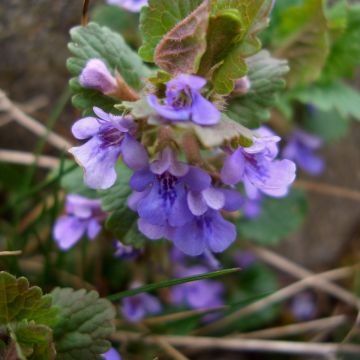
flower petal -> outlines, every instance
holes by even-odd
[[[148,164],[148,155],[144,147],[130,135],[126,135],[123,140],[121,146],[121,150],[124,162],[130,169],[135,170],[139,170],[145,168]]]
[[[215,210],[219,210],[223,208],[225,204],[225,195],[220,191],[214,188],[210,187],[211,188],[205,189],[202,193],[202,195],[207,205],[211,208]]]
[[[101,230],[101,226],[97,220],[93,219],[94,220],[90,220],[87,226],[87,235],[90,240],[91,240],[95,239],[100,232]]]
[[[81,140],[90,138],[91,137],[97,134],[101,125],[95,117],[86,117],[81,119],[80,119],[74,123],[71,130],[74,137]]]
[[[191,110],[190,106],[189,108],[176,109],[170,106],[166,105],[161,105],[159,102],[158,98],[154,95],[149,95],[148,98],[148,102],[150,106],[154,108],[159,115],[165,118],[170,120],[174,120],[183,121],[190,120]]]
[[[200,125],[212,125],[217,124],[220,120],[221,114],[219,110],[211,102],[205,99],[201,94],[197,93],[193,95],[192,112],[192,121]]]
[[[121,152],[121,147],[117,146],[103,147],[101,142],[96,136],[91,139],[81,146],[69,149],[69,152],[73,154],[77,162],[84,168],[85,176],[85,182],[90,188],[99,189],[106,189],[111,187],[115,183],[117,176],[115,169],[115,165]]]
[[[197,219],[181,227],[173,229],[173,231],[171,234],[171,239],[174,242],[175,246],[186,254],[192,256],[197,256],[203,253],[205,250],[206,245],[205,240],[197,223]]]
[[[223,189],[219,190],[224,194],[225,199],[225,203],[223,209],[226,211],[232,212],[237,210],[240,209],[244,202],[244,200],[240,193],[238,191],[227,189]]]
[[[71,216],[62,216],[57,220],[53,229],[53,236],[59,247],[63,250],[67,250],[74,246],[82,237],[86,230],[86,223],[75,217]]]
[[[187,195],[187,201],[189,208],[193,215],[198,216],[202,215],[207,211],[208,207],[206,203],[203,198],[202,194],[199,192],[194,192],[190,191]]]
[[[145,236],[151,240],[156,240],[164,238],[167,238],[168,234],[168,231],[167,226],[160,226],[151,224],[144,219],[140,218],[138,221],[138,225],[139,231],[145,235]]]
[[[203,170],[199,168],[194,166],[190,166],[189,170],[186,175],[182,178],[182,181],[193,191],[198,192],[202,191],[207,188],[211,185],[211,178],[208,173]]]
[[[154,174],[150,171],[149,167],[148,167],[141,170],[135,172],[132,176],[130,180],[130,185],[132,189],[141,192],[145,190],[155,179],[155,178]]]
[[[221,171],[221,178],[224,183],[228,185],[235,185],[243,179],[245,167],[245,159],[241,147],[232,154],[228,155],[224,162],[224,165]]]
[[[206,232],[206,240],[209,247],[211,251],[216,252],[222,252],[226,249],[235,241],[236,237],[236,229],[235,225],[224,219],[218,212],[210,209],[207,215],[210,225],[211,229]]]

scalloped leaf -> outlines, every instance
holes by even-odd
[[[146,62],[154,62],[154,57],[155,49],[165,35],[197,8],[204,0],[149,0],[148,6],[142,8],[140,18],[140,29],[143,39],[143,44],[139,50],[139,54]]]
[[[261,42],[256,35],[267,26],[269,22],[268,16],[272,7],[272,0],[245,0],[240,2],[232,0],[213,0],[212,5],[212,10],[213,16],[210,21],[210,30],[208,36],[208,40],[209,52],[204,55],[204,60],[205,72],[210,71],[215,90],[219,93],[224,95],[229,93],[233,90],[235,80],[245,75],[248,70],[245,59],[250,56],[253,55],[261,49]],[[225,36],[226,40],[222,41]]]
[[[18,278],[6,272],[2,271],[0,273],[0,325],[4,325],[23,320],[33,321],[36,323],[51,326],[56,322],[57,310],[52,307],[52,300],[50,295],[43,295],[42,290],[36,286],[30,287],[27,279],[23,277]]]
[[[203,3],[165,35],[155,49],[155,63],[162,69],[172,74],[191,73],[195,73],[198,69],[201,58],[206,49],[206,33],[208,28],[210,8],[208,0],[204,0]]]
[[[29,360],[54,360],[56,356],[55,346],[54,348],[52,329],[47,326],[24,320],[22,322],[11,325],[12,338],[15,343],[15,346],[18,357],[22,360],[26,359]]]
[[[67,64],[68,69],[72,75],[77,77],[70,81],[70,86],[75,94],[73,98],[74,107],[75,106],[90,113],[93,106],[98,106],[106,110],[110,110],[112,106],[120,101],[103,95],[99,92],[95,90],[82,88],[78,82],[77,78],[88,60],[95,58],[100,59],[105,62],[112,73],[119,72],[127,84],[132,88],[136,90],[140,90],[144,87],[143,79],[151,74],[151,71],[144,65],[139,57],[125,42],[120,34],[116,33],[105,27],[102,27],[95,23],[90,23],[86,26],[78,26],[70,30],[71,41],[68,45],[69,49],[74,57],[69,58]]]
[[[57,288],[52,291],[51,295],[54,303],[60,310],[60,320],[54,328],[54,336],[57,355],[56,359],[63,360],[77,359],[98,360],[102,359],[101,354],[105,353],[110,347],[110,343],[107,339],[114,330],[113,321],[115,317],[115,311],[112,305],[108,300],[99,298],[99,294],[95,291],[75,290],[68,288]]]
[[[277,45],[276,57],[288,59],[291,70],[287,79],[289,87],[308,84],[318,79],[325,64],[329,51],[328,23],[324,11],[324,0],[305,0],[302,5],[293,6],[283,11],[280,18],[280,22],[273,42]]]
[[[6,272],[2,271],[0,274],[0,327],[4,326],[8,331],[12,340],[10,347],[12,346],[14,352],[20,360],[46,360],[55,358],[55,353],[52,341],[52,330],[50,326],[54,326],[57,321],[58,309],[52,306],[52,299],[50,295],[43,295],[42,290],[37,286],[30,287],[27,279],[23,277],[18,278]]]
[[[246,127],[255,128],[259,127],[261,123],[270,119],[270,113],[269,109],[275,102],[277,93],[285,88],[285,81],[283,77],[289,70],[286,60],[279,60],[271,57],[270,52],[263,50],[252,57],[248,58],[247,63],[249,67],[249,71],[248,76],[250,80],[251,87],[248,93],[244,95],[231,98],[228,103],[227,110],[228,116]]]

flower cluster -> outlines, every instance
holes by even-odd
[[[195,124],[200,127],[210,128],[221,122],[221,113],[212,98],[210,88],[206,80],[198,76],[187,74],[178,74],[158,88],[152,85],[148,87],[147,101],[156,116],[163,121],[155,124],[161,134],[162,128],[167,129],[167,137],[149,141],[144,134],[147,129],[143,119],[134,118],[131,114],[119,115],[108,113],[97,107],[93,108],[94,115],[83,118],[74,123],[72,130],[73,134],[77,139],[86,141],[81,145],[69,149],[84,170],[84,179],[87,186],[96,189],[106,189],[111,187],[117,179],[116,164],[119,158],[133,171],[129,184],[133,192],[128,199],[128,207],[138,214],[138,228],[148,239],[155,240],[164,238],[173,242],[176,247],[186,254],[193,256],[223,252],[236,240],[236,227],[227,217],[228,213],[233,213],[241,209],[248,218],[253,218],[259,214],[263,195],[281,197],[286,195],[291,184],[295,178],[295,164],[288,159],[281,160],[277,159],[279,152],[278,143],[281,139],[265,127],[254,131],[251,147],[240,146],[235,142],[226,142],[221,146],[213,149],[216,160],[216,165],[201,157],[200,150],[195,150],[199,155],[196,161],[179,160],[183,154],[177,133],[178,124]],[[98,59],[91,59],[80,74],[80,84],[111,96],[119,84],[104,62]],[[252,87],[249,78],[243,77],[236,82],[235,93],[244,95]],[[132,249],[123,247],[119,242],[116,247],[119,258],[132,256]],[[239,183],[243,184],[245,196],[240,193]],[[154,125],[149,123],[147,128],[152,131]],[[146,147],[140,140],[145,139]],[[184,154],[189,153],[185,147]]]

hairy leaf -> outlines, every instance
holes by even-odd
[[[168,32],[157,46],[155,50],[155,63],[162,69],[172,74],[189,73],[195,73],[198,68],[200,60],[206,49],[206,36],[209,20],[209,13],[210,9],[208,0],[205,0],[200,6]]]
[[[294,92],[289,93],[289,96],[305,104],[311,104],[323,111],[329,111],[333,109],[339,112],[341,116],[346,117],[352,116],[359,120],[360,120],[360,93],[345,83],[339,81],[328,84],[315,84],[309,87],[296,89]]]
[[[268,245],[276,244],[297,229],[302,223],[305,217],[307,210],[307,204],[305,196],[303,192],[298,190],[292,190],[287,197],[278,199],[267,197],[264,200],[262,206],[262,211],[259,217],[253,220],[242,220],[237,223],[238,233],[243,238],[263,244]]]
[[[143,37],[143,44],[139,51],[140,56],[146,61],[150,62],[154,62],[154,57],[155,49],[165,35],[167,33],[173,29],[178,23],[184,19],[191,13],[201,4],[203,0],[149,0],[148,7],[143,7],[141,11],[140,20],[140,30]]]
[[[204,147],[209,147],[209,148],[223,145],[226,142],[231,142],[235,141],[237,145],[240,145],[246,147],[251,145],[253,140],[253,135],[251,131],[243,126],[227,117],[224,113],[222,115],[221,121],[217,125],[211,126],[201,126],[194,124],[191,125],[194,129],[197,136]]]
[[[54,326],[57,321],[58,310],[52,306],[52,299],[50,295],[43,295],[42,290],[38,287],[29,287],[29,283],[27,279],[23,277],[17,278],[10,274],[2,271],[0,274],[0,325],[7,329],[12,339],[17,356],[21,360],[46,360],[55,358],[55,354],[52,343],[52,330],[50,326]]]
[[[338,36],[333,44],[322,75],[322,80],[331,81],[343,76],[348,77],[352,77],[354,74],[355,68],[360,65],[360,5],[356,5],[348,8],[347,15],[347,25],[345,30],[339,37]]]
[[[268,51],[264,50],[259,53],[249,58],[247,61],[249,68],[248,76],[251,84],[251,88],[247,94],[231,98],[228,103],[227,112],[228,116],[239,123],[247,127],[254,128],[259,127],[263,121],[267,121],[270,117],[269,107],[275,102],[277,93],[285,87],[285,83],[283,76],[288,72],[289,68],[286,61],[272,58]]]
[[[291,71],[288,76],[288,83],[291,88],[297,85],[302,85],[310,83],[318,79],[325,64],[329,51],[329,44],[327,22],[324,12],[323,5],[323,0],[306,0],[300,5],[291,7],[286,9],[281,15],[281,21],[279,25],[277,34],[274,39],[274,43],[277,48],[276,57],[288,59]]]
[[[30,287],[27,279],[23,277],[17,278],[7,272],[1,271],[0,274],[0,325],[5,325],[14,322],[24,320],[33,321],[38,324],[49,325],[49,326],[53,325],[56,321],[57,310],[52,307],[52,303],[51,296],[42,294],[42,290],[37,286]]]
[[[84,27],[75,27],[70,32],[72,42],[69,43],[69,48],[74,57],[68,59],[67,65],[70,72],[73,76],[78,76],[88,60],[95,58],[100,59],[106,63],[110,71],[114,72],[118,71],[129,86],[136,90],[141,90],[143,86],[143,78],[150,75],[150,71],[142,62],[138,56],[124,41],[120,34],[118,34],[105,27],[101,27],[95,23],[91,23]],[[72,80],[70,84],[75,94],[73,101],[75,106],[90,112],[93,106],[98,106],[109,110],[116,100],[105,96],[95,90],[87,89],[83,89],[79,84],[77,80]]]
[[[193,276],[176,279],[167,280],[152,284],[150,284],[140,287],[132,289],[115,294],[108,297],[111,301],[119,300],[126,297],[133,296],[137,294],[152,291],[157,289],[164,288],[181,284],[201,280],[215,278],[221,276],[227,275],[241,270],[238,268],[233,268],[231,269],[225,269],[221,270]]]
[[[243,1],[223,0],[214,0],[212,3],[213,16],[210,22],[210,29],[208,37],[208,49],[203,58],[203,69],[200,68],[202,73],[210,72],[214,85],[216,91],[221,94],[227,94],[231,92],[234,86],[234,81],[247,73],[247,68],[245,58],[254,54],[259,51],[261,47],[261,43],[256,35],[268,25],[268,17],[272,4],[271,0],[247,0]]]
[[[57,355],[56,359],[63,360],[79,359],[98,360],[102,359],[101,354],[105,353],[110,347],[110,343],[107,339],[114,330],[113,321],[115,317],[115,312],[110,302],[105,299],[101,299],[96,291],[76,290],[68,288],[61,289],[57,288],[52,291],[51,295],[54,303],[60,310],[60,320],[54,328],[54,336]]]
[[[12,336],[16,349],[18,357],[22,360],[28,359],[29,360],[51,360],[55,359],[56,354],[54,345],[52,340],[52,329],[45,325],[37,324],[33,321],[29,322],[24,320],[19,323],[12,324],[11,327]]]

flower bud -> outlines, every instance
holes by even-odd
[[[235,86],[233,92],[233,94],[240,95],[244,95],[248,93],[251,87],[251,83],[249,77],[247,76],[245,76],[241,78],[237,80],[236,79]]]
[[[117,88],[117,83],[115,78],[109,71],[105,63],[98,59],[92,59],[87,62],[85,67],[80,74],[79,81],[82,86],[86,88],[92,88],[97,90],[105,94],[110,94],[116,92]]]

